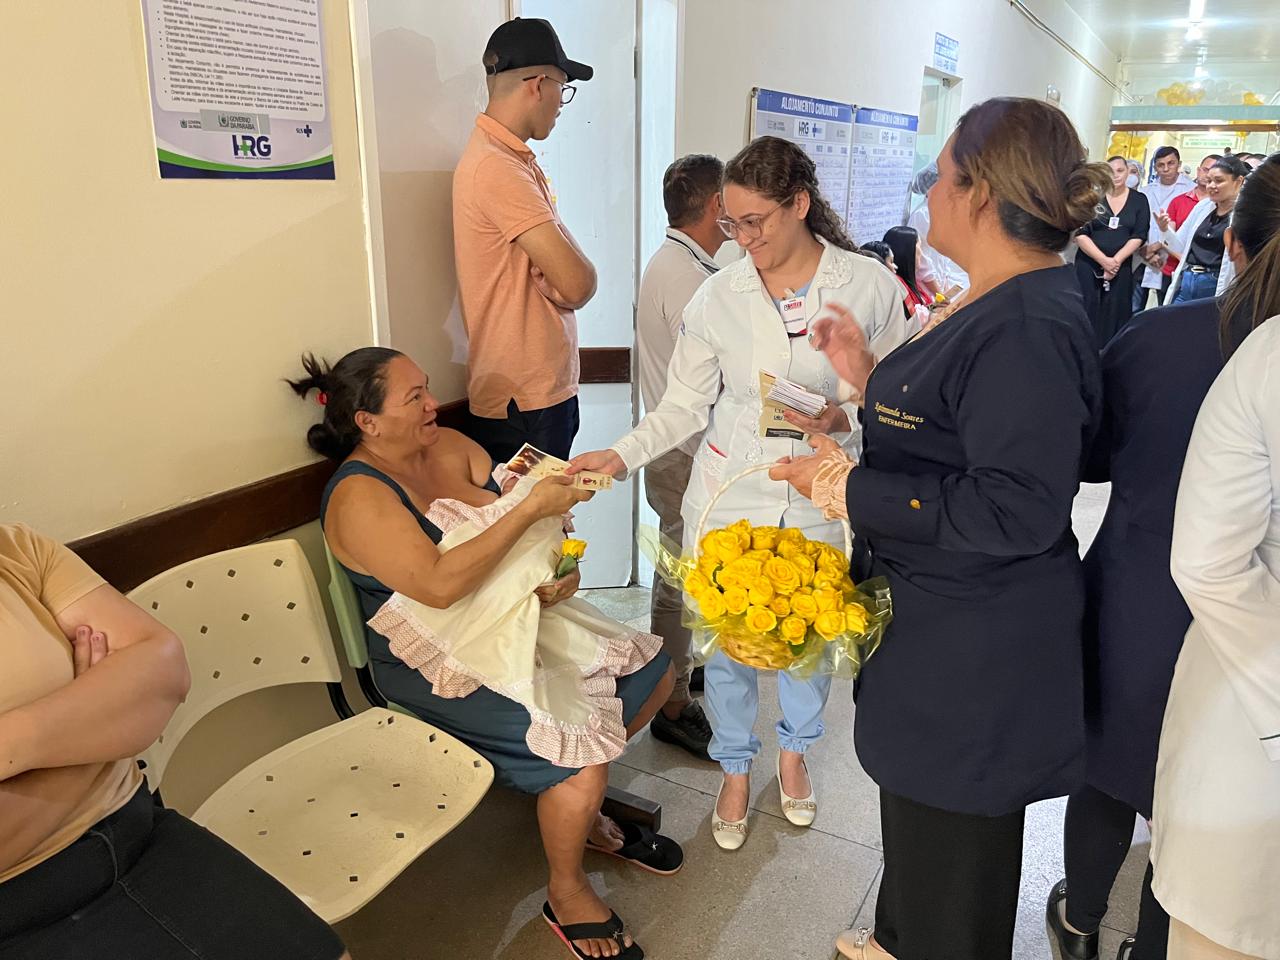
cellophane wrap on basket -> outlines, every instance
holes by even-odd
[[[849,575],[849,561],[844,552],[831,545],[805,538],[798,529],[758,526],[742,521],[705,533],[694,552],[684,552],[649,526],[639,531],[641,549],[662,579],[684,591],[684,623],[692,629],[694,658],[702,663],[718,649],[737,662],[760,669],[782,670],[801,678],[819,675],[853,678],[878,647],[893,614],[888,581],[881,577],[854,584]]]

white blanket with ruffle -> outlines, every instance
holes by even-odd
[[[530,527],[501,562],[474,592],[445,609],[433,608],[395,592],[368,623],[389,641],[391,652],[430,681],[435,695],[446,698],[465,697],[483,686],[528,708],[532,722],[525,739],[532,752],[560,767],[580,767],[612,761],[624,751],[626,740],[622,701],[616,696],[616,679],[639,670],[661,651],[662,638],[630,629],[576,597],[544,609],[533,590],[552,580],[564,537],[561,518],[547,518]],[[452,500],[436,501],[426,515],[445,534],[439,546],[442,554],[475,537],[526,497],[533,481],[522,478],[512,490],[491,505],[477,508]]]

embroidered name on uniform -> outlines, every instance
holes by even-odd
[[[875,408],[879,422],[899,429],[914,430],[925,423],[925,419],[899,408],[892,408],[877,401]]]

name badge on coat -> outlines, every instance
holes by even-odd
[[[806,305],[804,296],[796,296],[784,299],[780,303],[780,311],[788,337],[804,336],[807,332]]]

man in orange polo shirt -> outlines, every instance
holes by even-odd
[[[461,307],[469,341],[470,434],[499,462],[506,462],[525,442],[566,460],[578,428],[578,340],[575,310],[586,304],[596,291],[596,270],[559,218],[551,190],[526,141],[547,139],[563,105],[571,101],[576,90],[571,81],[589,81],[593,68],[567,58],[551,25],[546,20],[517,18],[501,25],[489,39],[484,58],[490,99],[455,170],[453,186],[454,245]]]

